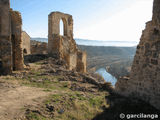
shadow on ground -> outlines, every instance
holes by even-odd
[[[24,59],[25,63],[33,63],[38,62],[42,60],[44,60],[48,58],[48,55],[46,54],[36,54],[32,55],[28,55],[24,56]]]
[[[145,114],[149,114],[160,115],[160,111],[148,104],[143,101],[132,98],[133,99],[129,98],[128,98],[118,95],[114,93],[113,92],[110,96],[106,96],[106,100],[107,102],[110,106],[109,108],[105,108],[103,112],[99,114],[94,118],[91,120],[122,120],[120,117],[124,117],[123,114],[124,116],[125,114],[125,118],[123,118],[123,120],[127,120],[126,115],[129,114],[129,115],[134,114],[141,114],[141,116]],[[136,120],[151,120],[151,118],[135,118],[133,119]],[[128,116],[128,118],[129,119],[132,120],[134,120],[131,118],[129,118],[130,117],[132,117],[133,116]]]

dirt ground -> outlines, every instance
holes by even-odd
[[[40,101],[48,95],[49,93],[43,91],[43,89],[36,88],[32,87],[20,86],[12,84],[4,83],[3,81],[2,84],[0,79],[0,120],[17,120],[17,116],[19,118],[25,119],[23,115],[24,115],[23,110],[26,106],[34,106],[40,103],[35,101]]]

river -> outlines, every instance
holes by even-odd
[[[111,82],[114,87],[117,81],[117,79],[109,73],[107,72],[105,68],[101,68],[99,69],[95,72],[102,76],[105,80],[107,82]]]

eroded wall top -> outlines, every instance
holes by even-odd
[[[0,0],[0,35],[3,36],[9,36],[10,34],[10,16],[9,12],[10,8],[10,1],[8,0]]]
[[[0,0],[0,4],[6,5],[10,5],[10,0]]]
[[[153,18],[152,18],[154,23],[157,25],[160,25],[160,0],[154,0],[153,9]]]
[[[12,11],[14,10],[10,9],[11,19],[11,26],[12,30],[11,28],[12,34],[14,34],[21,35],[22,31],[21,26],[22,28],[22,20],[21,13],[17,11]]]

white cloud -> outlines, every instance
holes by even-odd
[[[97,19],[95,15],[95,20],[91,21],[90,24],[85,25],[75,31],[75,33],[74,33],[76,38],[81,38],[97,40],[103,40],[130,41],[139,41],[142,31],[145,27],[145,23],[150,20],[151,20],[152,14],[152,8],[153,0],[136,0],[133,5],[126,9],[108,18],[108,15],[104,20],[100,20],[99,22],[98,17]]]

